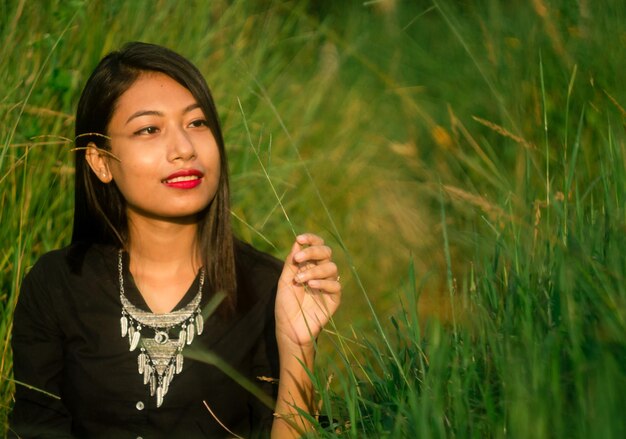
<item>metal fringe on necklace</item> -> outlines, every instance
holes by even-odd
[[[204,280],[204,268],[201,268],[198,292],[191,302],[181,309],[163,314],[157,314],[137,308],[125,296],[124,287],[122,255],[124,251],[118,250],[118,267],[120,291],[120,299],[122,306],[120,324],[122,337],[128,337],[130,351],[134,351],[139,347],[138,364],[138,373],[143,376],[143,384],[149,386],[151,396],[156,396],[156,406],[160,407],[175,374],[182,373],[184,358],[182,352],[185,345],[189,345],[193,342],[194,336],[202,334],[204,321],[201,314],[200,305]],[[155,335],[151,338],[144,335],[146,330]]]

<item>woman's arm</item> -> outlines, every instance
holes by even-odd
[[[272,428],[272,438],[297,438],[312,428],[307,419],[299,415],[298,409],[309,413],[314,413],[315,409],[313,397],[313,387],[307,372],[313,370],[314,362],[314,349],[299,349],[295,348],[293,352],[289,352],[285,349],[280,349],[280,379],[277,400],[275,408],[275,418]]]
[[[71,437],[71,417],[59,397],[63,365],[63,354],[62,337],[54,316],[54,305],[48,293],[50,279],[39,264],[24,279],[14,317],[12,336],[13,360],[13,367],[16,384],[15,403],[10,419],[9,437],[29,438],[34,437]]]
[[[275,309],[276,325],[276,332],[280,361],[280,378],[272,434],[273,438],[284,438],[299,437],[311,428],[309,422],[298,413],[298,409],[313,413],[313,388],[308,373],[313,370],[314,356],[314,341],[340,304],[341,288],[338,279],[336,265],[331,261],[332,252],[317,235],[306,234],[298,236],[286,260],[278,286]]]

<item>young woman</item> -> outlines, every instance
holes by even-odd
[[[339,305],[341,288],[330,248],[312,233],[298,236],[283,264],[233,237],[230,224],[227,160],[215,105],[201,73],[185,58],[165,48],[145,43],[132,43],[102,59],[87,82],[79,102],[76,119],[76,165],[74,226],[71,246],[44,255],[25,277],[15,314],[12,343],[17,386],[10,433],[20,437],[187,437],[256,437],[271,433],[273,437],[297,437],[310,426],[301,414],[312,411],[312,386],[306,370],[313,368],[313,341]],[[242,386],[240,376],[253,383],[276,402],[270,408]]]

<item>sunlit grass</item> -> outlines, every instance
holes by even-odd
[[[12,2],[0,6],[0,33],[5,42],[0,49],[0,335],[2,341],[0,419],[4,426],[13,388],[9,339],[13,309],[23,275],[42,253],[70,242],[73,172],[71,145],[73,113],[82,84],[100,56],[133,39],[165,44],[191,58],[206,75],[220,109],[229,155],[233,192],[233,221],[239,236],[282,258],[294,234],[308,229],[322,234],[334,247],[345,287],[343,305],[321,342],[315,379],[325,420],[319,428],[320,436],[381,437],[625,437],[622,409],[626,402],[626,237],[626,160],[624,122],[626,95],[619,79],[626,61],[625,5],[616,0],[593,4],[586,2],[434,2],[382,1],[349,4],[288,1],[216,1],[187,4],[142,0],[134,2]]]

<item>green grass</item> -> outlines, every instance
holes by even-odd
[[[173,1],[16,1],[0,2],[0,208],[0,377],[0,425],[5,426],[13,388],[9,339],[13,309],[23,275],[42,253],[70,242],[73,174],[71,146],[73,111],[86,76],[104,54],[132,39],[164,44],[191,58],[207,76],[220,110],[229,154],[233,192],[233,219],[239,236],[282,258],[295,231],[318,231],[335,247],[344,285],[344,306],[323,338],[315,376],[323,412],[333,425],[317,429],[322,437],[625,437],[626,375],[626,137],[626,92],[620,82],[626,63],[626,6],[619,0],[601,2],[554,0],[519,2],[390,1],[368,2],[234,1],[188,2],[183,6]]]

